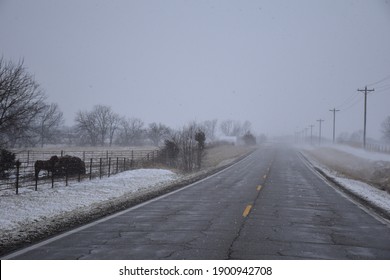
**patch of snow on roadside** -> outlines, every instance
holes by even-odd
[[[178,175],[168,170],[154,169],[140,169],[120,173],[107,178],[90,180],[92,181],[73,182],[68,186],[63,186],[51,188],[51,184],[47,185],[39,186],[38,191],[30,188],[21,188],[18,196],[13,192],[4,192],[0,193],[0,223],[1,231],[16,229],[19,225],[49,218],[59,214],[69,212],[81,207],[88,207],[95,203],[123,196],[125,194],[132,193],[172,181],[178,178]]]
[[[307,154],[306,157],[310,161],[312,165],[319,169],[331,178],[332,178],[343,187],[362,199],[382,209],[386,212],[390,214],[390,194],[385,191],[378,189],[363,182],[343,177],[339,173],[324,166],[309,156]]]
[[[389,213],[390,213],[390,194],[385,191],[377,189],[363,182],[358,181],[350,179],[338,177],[333,178],[340,184],[347,189],[359,197],[363,199],[372,203],[373,204]]]

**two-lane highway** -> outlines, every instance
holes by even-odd
[[[364,211],[331,187],[307,166],[294,149],[277,146],[267,146],[260,149],[242,161],[219,173],[190,186],[70,232],[10,255],[13,259],[301,259],[390,259],[390,227]]]

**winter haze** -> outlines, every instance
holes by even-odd
[[[292,134],[313,124],[318,132],[318,119],[324,119],[323,136],[332,138],[332,114],[329,110],[335,108],[341,110],[337,114],[337,135],[344,131],[350,133],[363,129],[363,94],[356,91],[367,85],[375,90],[368,98],[367,136],[379,139],[381,135],[381,123],[390,113],[390,2],[385,0],[281,1],[170,1],[106,1],[0,0],[0,56],[17,62],[21,59],[45,91],[49,101],[57,103],[64,114],[67,125],[73,125],[76,112],[89,109],[98,104],[108,105],[119,114],[142,119],[145,123],[160,122],[177,129],[189,121],[222,120],[230,119],[251,122],[254,133],[264,133],[270,136]]]

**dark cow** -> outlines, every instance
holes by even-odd
[[[66,175],[81,175],[86,173],[86,169],[85,164],[80,158],[66,155],[67,156],[60,157],[57,162],[55,162],[53,170],[53,175],[63,176]]]
[[[59,158],[57,156],[53,156],[48,160],[37,160],[34,165],[35,173],[35,177],[38,178],[39,172],[42,170],[44,170],[48,172],[48,173],[52,173],[56,162],[58,162]]]

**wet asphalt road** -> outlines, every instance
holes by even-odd
[[[296,150],[275,146],[265,146],[237,164],[215,175],[181,190],[123,212],[101,222],[91,224],[49,241],[13,255],[13,259],[390,259],[390,226],[367,213],[331,187],[306,166]]]

